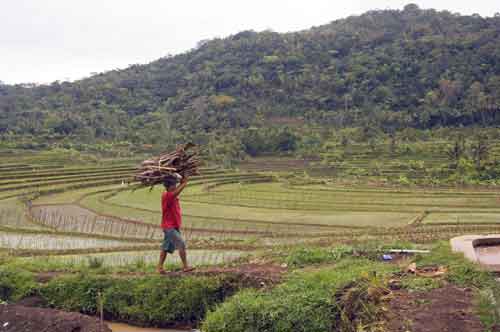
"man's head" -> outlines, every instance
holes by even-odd
[[[164,179],[163,184],[164,186],[167,191],[171,191],[175,190],[177,183],[177,179],[172,177],[171,177]]]

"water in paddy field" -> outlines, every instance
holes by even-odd
[[[147,251],[125,252],[115,252],[113,253],[69,255],[63,256],[51,257],[51,259],[68,263],[77,264],[88,263],[90,258],[97,258],[102,261],[104,266],[122,266],[139,263],[146,264],[156,264],[158,260],[159,250],[149,250]],[[245,252],[233,251],[201,250],[188,250],[188,260],[193,266],[212,265],[231,262],[245,255]],[[167,256],[167,264],[180,264],[180,259],[176,251],[176,253]]]
[[[101,239],[50,234],[33,234],[0,232],[0,247],[4,248],[42,250],[55,250],[101,248],[124,247],[134,245],[138,244],[125,241]]]
[[[170,329],[148,328],[143,328],[121,323],[107,323],[108,327],[114,332],[183,332],[198,331],[196,330],[180,330]]]
[[[480,262],[481,263],[485,265],[496,266],[500,266],[500,245],[494,245],[490,246],[480,246],[475,248],[476,253]]]

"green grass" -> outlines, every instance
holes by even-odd
[[[304,210],[334,210],[394,212],[417,212],[425,210],[450,211],[462,210],[469,211],[476,209],[493,210],[500,211],[496,194],[482,195],[467,194],[459,195],[448,195],[425,193],[413,194],[384,191],[374,191],[368,192],[352,190],[346,190],[339,192],[323,190],[298,190],[273,184],[252,184],[240,187],[234,186],[225,186],[218,190],[196,195],[187,195],[188,200],[204,202],[255,207],[295,209]]]
[[[251,220],[303,224],[320,224],[336,226],[403,226],[415,216],[411,213],[356,212],[342,211],[310,211],[290,210],[285,208],[271,207],[252,207],[224,204],[223,200],[210,203],[201,203],[188,199],[192,192],[188,191],[181,198],[181,204],[184,214],[191,216],[207,217],[236,220]],[[108,199],[110,203],[118,204],[119,207],[102,203],[95,197],[88,199],[81,203],[99,211],[108,211],[112,214],[117,213],[142,216],[146,220],[155,215],[153,211],[157,211],[155,216],[159,216],[160,210],[159,197],[161,197],[161,189],[157,188],[150,192],[146,189],[133,192],[127,191],[121,193]],[[202,193],[201,195],[210,195],[210,193]],[[133,211],[134,208],[141,209]]]
[[[302,332],[330,332],[334,325],[338,331],[348,331],[359,323],[373,323],[377,315],[376,299],[369,300],[364,294],[368,294],[367,289],[383,290],[383,276],[387,274],[392,270],[391,266],[360,259],[345,259],[334,267],[324,268],[313,271],[298,271],[292,274],[286,282],[267,292],[248,290],[239,293],[222,304],[214,311],[209,313],[202,326],[202,330],[206,332],[267,332],[304,331]],[[344,293],[344,287],[348,287],[353,294],[356,288],[364,290],[356,294],[353,299],[348,299],[349,290]],[[356,315],[354,320],[350,320],[351,310],[354,306]]]
[[[332,248],[324,249],[326,248],[304,247],[298,246],[291,249],[284,260],[287,265],[294,268],[299,267],[303,267],[308,265],[317,264],[330,264],[338,261],[342,258],[352,255],[353,251],[353,247],[347,246],[340,246]]]
[[[492,273],[490,272],[480,270],[477,265],[465,259],[461,253],[452,253],[449,244],[446,242],[440,242],[432,249],[431,254],[423,255],[418,256],[416,261],[417,265],[442,265],[448,267],[448,272],[445,277],[448,281],[460,286],[467,287],[487,287],[497,285]]]
[[[121,180],[125,181],[131,179],[129,173],[124,174],[117,173],[119,174],[99,174],[91,176],[81,176],[79,175],[74,177],[68,178],[43,179],[40,181],[35,181],[27,183],[24,181],[20,183],[16,183],[3,186],[0,186],[0,192],[7,192],[11,190],[27,189],[39,191],[40,188],[55,187],[62,185],[71,186],[71,184],[80,184],[86,182],[94,182],[110,180]]]
[[[287,259],[307,267],[291,274],[286,282],[268,292],[249,290],[242,291],[223,303],[214,311],[209,313],[203,325],[203,331],[211,332],[284,331],[296,330],[313,332],[330,331],[333,325],[337,331],[355,331],[361,318],[366,327],[376,328],[377,313],[369,309],[374,305],[380,309],[381,304],[371,297],[363,298],[361,294],[376,294],[376,290],[383,291],[386,278],[395,278],[391,273],[400,270],[395,265],[378,263],[364,259],[339,258],[343,255],[332,255],[332,249],[312,248],[299,248],[287,254]],[[495,304],[498,300],[500,288],[493,274],[480,270],[478,266],[465,260],[462,255],[452,253],[447,243],[440,243],[432,249],[430,254],[422,255],[416,258],[417,266],[444,265],[448,270],[443,279],[412,276],[403,276],[401,284],[404,289],[424,293],[443,286],[448,282],[459,286],[473,288],[476,298],[474,309],[481,319],[487,331],[500,322]],[[330,264],[335,261],[335,266],[322,265],[312,268],[306,266],[312,264]],[[355,308],[353,312],[346,311],[346,308]]]
[[[83,178],[108,175],[116,175],[125,177],[134,173],[134,169],[129,167],[125,168],[115,168],[107,169],[107,168],[66,170],[65,169],[56,171],[46,172],[36,172],[16,173],[0,176],[0,187],[12,184],[34,183],[38,182],[51,181],[63,179]]]
[[[401,287],[410,291],[415,291],[424,292],[439,288],[445,285],[441,279],[425,278],[420,277],[416,276],[409,276],[401,280]]]
[[[15,199],[10,199],[8,200],[0,201],[0,226],[6,226],[12,228],[35,229],[44,229],[40,225],[33,223],[26,215],[25,210],[25,206],[19,200]]]
[[[498,305],[498,301],[500,298],[500,286],[495,288],[487,288],[479,291],[479,293],[476,299],[476,311],[485,329],[484,332],[492,332],[497,330],[500,323],[500,311]]]
[[[431,213],[425,218],[424,223],[427,224],[500,224],[500,213]]]
[[[34,204],[65,204],[77,202],[81,198],[86,195],[97,192],[96,191],[117,189],[121,188],[121,184],[115,184],[113,185],[98,186],[92,187],[66,191],[49,195],[42,196],[33,201]]]
[[[395,227],[404,226],[424,211],[432,211],[423,223],[454,223],[458,220],[465,223],[492,223],[498,221],[495,217],[500,211],[495,193],[484,191],[441,189],[434,190],[375,188],[364,185],[356,186],[328,185],[285,186],[281,183],[237,184],[229,183],[204,191],[209,184],[237,181],[255,176],[251,174],[231,173],[208,169],[203,177],[193,178],[193,183],[183,195],[182,202],[186,226],[199,228],[252,230],[261,231],[279,231],[285,227],[271,223],[291,224],[291,232],[323,232],[314,224],[348,227]],[[123,192],[109,198],[107,193],[94,193],[101,189],[121,188],[119,184],[113,185],[104,181],[129,170],[132,164],[112,165],[108,163],[72,167],[69,163],[60,173],[48,170],[31,172],[33,177],[26,180],[33,181],[44,174],[53,176],[42,183],[47,188],[41,188],[44,195],[35,202],[39,204],[66,203],[76,202],[82,199],[81,204],[99,213],[156,224],[160,217],[159,199],[162,189],[158,187],[151,192],[147,189],[130,192]],[[352,150],[359,154],[352,163],[364,163],[374,158],[366,147],[353,145]],[[103,182],[93,180],[88,183],[90,188],[72,188],[70,181],[90,179],[94,175],[102,176]],[[17,188],[0,195],[19,195],[29,192],[33,188],[21,189]],[[393,159],[388,165],[403,168],[403,161]],[[25,157],[46,161],[47,157],[30,154]],[[22,169],[16,173],[23,177],[29,176],[30,172]],[[82,178],[78,178],[78,172],[82,172]]]
[[[89,179],[88,181],[52,184],[48,183],[40,187],[36,186],[31,186],[26,188],[20,189],[14,189],[6,191],[0,193],[0,200],[4,200],[16,197],[29,197],[33,199],[42,195],[47,195],[81,189],[102,186],[106,186],[114,184],[118,184],[122,182],[122,178],[108,178],[104,179],[96,180]]]

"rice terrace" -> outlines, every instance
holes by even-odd
[[[107,331],[300,332],[495,332],[500,328],[500,17],[456,14],[408,4],[401,10],[376,10],[299,32],[248,31],[203,42],[188,52],[120,70],[113,70],[78,80],[48,84],[0,84],[0,331],[103,332]]]

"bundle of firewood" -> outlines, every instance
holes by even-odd
[[[171,178],[181,179],[190,176],[200,174],[198,169],[201,165],[201,161],[198,157],[198,152],[195,145],[191,143],[186,144],[178,147],[174,152],[161,154],[160,156],[146,160],[142,162],[135,179],[141,182],[142,185],[148,186],[152,186],[163,183],[166,179]]]

